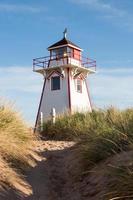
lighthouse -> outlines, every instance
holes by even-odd
[[[41,96],[37,115],[36,120],[36,127],[38,127],[40,123],[44,120],[48,120],[50,117],[51,109],[55,108],[54,109],[57,115],[68,111],[71,113],[78,112],[82,112],[91,111],[92,109],[91,101],[89,93],[89,89],[87,83],[87,76],[93,73],[95,73],[96,69],[96,61],[89,58],[83,57],[82,52],[83,50],[78,46],[72,42],[67,38],[67,29],[63,33],[63,38],[57,42],[52,45],[48,47],[49,55],[45,57],[41,57],[33,59],[33,71],[39,73],[43,75],[44,79],[43,87]]]

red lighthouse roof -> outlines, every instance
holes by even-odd
[[[78,46],[74,44],[74,43],[67,39],[66,38],[65,36],[64,38],[59,41],[48,47],[48,50],[50,50],[61,47],[68,46],[72,47],[81,51],[82,49]]]

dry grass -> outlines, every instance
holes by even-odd
[[[26,195],[28,195],[33,192],[32,191],[30,187],[25,181],[22,174],[23,170],[24,170],[29,166],[33,166],[35,165],[35,161],[34,157],[36,157],[35,147],[36,145],[36,138],[25,124],[21,118],[21,117],[18,112],[14,111],[10,106],[11,105],[5,106],[0,107],[0,173],[0,189],[10,187],[14,188],[22,193]]]
[[[88,130],[89,126],[87,114],[81,113],[76,113],[72,115],[69,114],[71,113],[66,112],[65,114],[57,116],[55,125],[54,123],[53,125],[50,120],[46,122],[44,122],[43,126],[43,130],[41,134],[43,136],[49,139],[58,140],[76,140],[85,135],[87,130]]]
[[[12,188],[13,188],[21,194],[28,196],[28,195],[32,194],[32,190],[30,185],[28,184],[27,184],[22,175],[19,175],[21,174],[17,172],[15,168],[13,169],[7,162],[6,163],[4,159],[0,158],[0,169],[1,173],[0,178],[0,188],[1,192],[3,191],[4,193],[7,189]]]
[[[106,186],[105,198],[104,197],[101,199],[126,199],[130,198],[130,196],[133,196],[133,159],[130,155],[130,161],[125,165],[116,162],[113,167],[106,167],[106,160],[112,159],[114,156],[120,155],[124,152],[127,152],[127,156],[131,152],[133,152],[133,109],[129,109],[121,111],[112,107],[105,110],[94,111],[91,113],[77,113],[71,116],[67,114],[58,118],[55,124],[53,124],[49,121],[44,124],[44,130],[42,133],[43,137],[55,139],[74,140],[78,141],[79,145],[79,157],[81,157],[83,166],[82,172],[85,173],[92,170],[95,166],[99,166],[103,163],[105,163],[105,170],[106,174],[103,175],[107,177],[108,183]],[[126,157],[122,157],[123,162],[126,163]],[[108,190],[108,194],[106,193]],[[126,198],[123,196],[127,196]]]

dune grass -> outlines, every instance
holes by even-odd
[[[24,180],[22,173],[28,166],[32,166],[36,163],[34,158],[36,155],[35,148],[36,142],[36,138],[25,124],[22,119],[19,113],[10,107],[10,105],[5,105],[7,106],[1,106],[0,109],[0,173],[0,188],[2,189],[9,187],[16,188],[14,189],[19,190],[20,193],[24,193],[26,195],[30,194],[32,192],[30,187]]]
[[[133,178],[132,180],[133,172],[133,159],[130,155],[130,162],[123,164],[116,162],[114,166],[110,167],[106,166],[106,161],[116,156],[116,155],[120,155],[124,152],[133,152],[133,109],[127,109],[121,111],[112,107],[104,110],[95,111],[95,110],[90,113],[76,113],[71,116],[68,113],[64,115],[57,118],[55,124],[53,124],[49,121],[44,123],[44,130],[41,134],[46,138],[62,140],[74,140],[78,142],[78,149],[79,147],[78,156],[82,157],[83,169],[83,173],[86,171],[90,171],[97,165],[101,164],[102,162],[105,163],[105,167],[106,175],[108,177],[108,183],[107,188],[108,194],[102,199],[109,199],[117,197],[120,199],[123,199],[119,197],[126,196],[133,196]],[[123,161],[124,161],[126,157],[123,157]]]
[[[41,134],[43,136],[49,138],[47,139],[68,140],[76,140],[80,138],[81,137],[83,137],[87,130],[88,130],[89,126],[87,117],[88,118],[86,114],[80,113],[76,113],[72,115],[68,114],[70,113],[66,113],[62,115],[59,115],[56,119],[56,123],[54,124],[52,124],[50,120],[46,122],[44,122],[43,126],[43,130]]]
[[[107,158],[109,156],[113,154],[132,149],[133,139],[133,109],[129,109],[121,111],[112,107],[106,110],[94,111],[90,113],[76,113],[72,115],[66,114],[58,117],[55,124],[52,124],[51,121],[44,122],[42,136],[47,137],[51,139],[66,140],[75,140],[80,142],[81,147],[83,150],[84,155],[88,161],[92,163],[96,163]]]
[[[126,162],[121,165],[120,164],[118,161],[114,166],[110,166],[107,172],[108,178],[109,178],[108,185],[108,191],[106,195],[105,193],[105,199],[112,199],[112,200],[116,198],[117,199],[123,199],[121,200],[128,199],[133,199],[133,157],[133,152],[130,158],[130,162]],[[125,159],[126,158],[123,158],[123,162]],[[128,155],[127,156],[128,158]]]

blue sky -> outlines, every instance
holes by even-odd
[[[1,84],[0,95],[2,99],[5,98],[13,102],[22,113],[25,119],[29,122],[34,123],[39,101],[43,80],[41,76],[32,72],[32,59],[35,57],[44,56],[48,55],[47,47],[62,38],[62,32],[66,26],[68,29],[68,38],[79,46],[84,49],[84,55],[89,56],[97,61],[97,73],[89,77],[89,86],[92,99],[94,106],[99,107],[104,107],[112,105],[122,108],[133,107],[133,24],[133,0],[54,0],[56,1],[48,0],[27,0],[0,0],[0,86]]]

